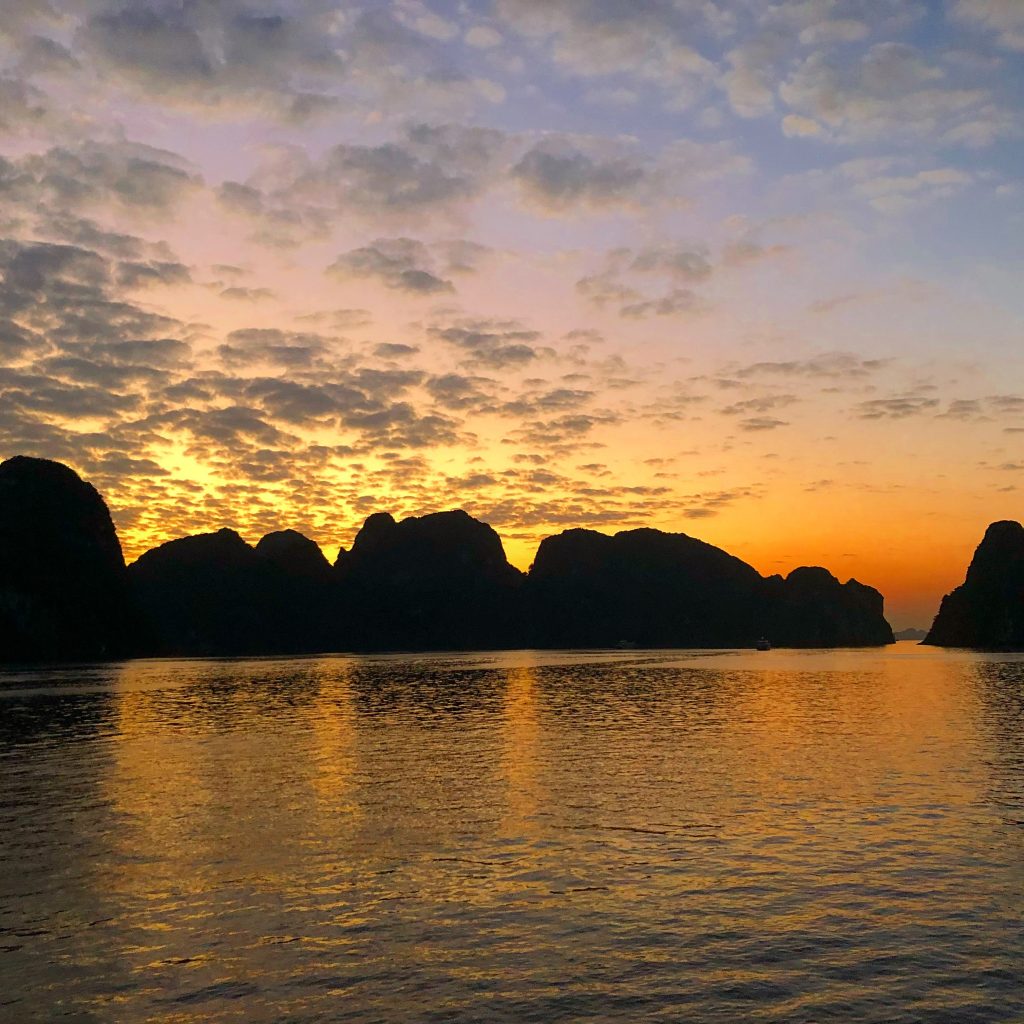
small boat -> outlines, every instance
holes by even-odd
[[[767,651],[771,650],[771,644],[769,640],[763,637],[756,641],[755,648],[758,651]]]

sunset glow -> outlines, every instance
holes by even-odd
[[[1024,426],[1022,127],[1024,5],[1010,0],[717,0],[382,0],[354,3],[224,0],[218,3],[8,0],[0,24],[0,458],[27,453],[68,462],[105,495],[129,560],[171,538],[232,525],[248,540],[287,526],[313,537],[332,560],[374,510],[413,515],[460,506],[495,527],[512,562],[526,569],[542,537],[574,525],[611,531],[643,525],[687,533],[723,547],[768,574],[814,563],[882,590],[893,626],[926,626],[990,521],[1021,516]]]

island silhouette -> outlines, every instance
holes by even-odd
[[[998,521],[989,526],[968,567],[965,582],[943,598],[939,611],[923,643],[943,647],[966,647],[996,650],[1024,650],[1024,526],[1015,521]]]
[[[894,636],[895,640],[899,641],[903,640],[920,642],[924,640],[929,631],[914,627],[908,627],[894,632]]]
[[[609,536],[589,529],[570,529],[542,541],[528,574],[508,563],[499,534],[461,509],[398,520],[385,511],[368,516],[349,551],[342,549],[332,566],[315,542],[292,529],[271,533],[252,546],[230,528],[174,540],[150,550],[127,567],[109,510],[97,490],[64,464],[19,455],[0,464],[0,659],[4,662],[161,656],[255,655],[353,651],[593,647],[752,647],[762,635],[781,647],[877,646],[894,642],[879,592],[854,580],[843,583],[822,567],[800,567],[787,575],[764,577],[738,557],[684,534],[637,528]]]

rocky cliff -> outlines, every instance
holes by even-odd
[[[128,598],[123,555],[108,509],[97,491],[66,466],[52,461],[18,456],[0,464],[0,661],[91,659],[129,655],[139,638]]]
[[[944,647],[973,647],[997,650],[1024,650],[1024,527],[1017,521],[1000,521],[990,525],[974,554],[963,583],[943,599],[938,613],[924,643]]]
[[[396,521],[388,512],[369,516],[355,539],[351,551],[340,554],[336,567],[343,611],[351,625],[354,645],[362,649],[445,649],[523,646],[521,591],[523,575],[508,563],[500,538],[493,529],[459,509]]]
[[[784,578],[775,576],[766,579],[761,601],[761,616],[765,633],[776,646],[797,647],[849,647],[886,645],[894,642],[893,632],[884,617],[884,599],[878,591],[853,579],[842,583],[826,569],[819,567],[799,567]]]

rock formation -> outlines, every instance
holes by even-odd
[[[968,567],[965,581],[943,599],[938,613],[924,643],[944,647],[973,647],[996,650],[1024,650],[1024,527],[1016,521],[999,521],[989,526]]]
[[[266,534],[256,545],[255,554],[263,564],[262,577],[272,618],[269,635],[275,639],[275,652],[320,652],[344,650],[350,646],[351,630],[340,608],[335,572],[316,542],[291,529]]]
[[[265,536],[254,549],[230,528],[172,541],[147,552],[128,568],[133,594],[156,639],[156,649],[160,654],[187,655],[294,653],[329,649],[334,593],[331,569],[316,544],[295,531],[283,531]]]
[[[295,530],[287,529],[266,534],[257,544],[255,548],[256,554],[269,563],[275,566],[285,575],[298,580],[312,580],[327,581],[333,577],[331,566],[316,543]]]
[[[843,585],[825,569],[804,566],[785,577],[762,578],[752,566],[718,548],[685,535],[640,528],[610,536],[577,528],[542,541],[527,586],[535,643],[540,646],[608,646],[624,641],[638,646],[749,647],[763,634],[776,645],[806,647],[865,646],[893,643],[892,633],[883,615],[881,594],[853,580]]]
[[[56,462],[19,456],[0,463],[0,661],[92,659],[129,655],[138,635],[128,599],[123,555],[108,509],[97,491],[66,466]]]
[[[774,576],[765,581],[761,615],[765,633],[776,646],[797,647],[838,647],[879,646],[894,643],[893,631],[884,617],[882,595],[876,590],[853,579],[843,584],[826,569],[819,567],[799,567],[786,577]]]
[[[530,572],[527,589],[535,644],[546,647],[612,646],[621,641],[642,646],[749,646],[760,634],[758,592],[763,581],[755,569],[720,549],[682,534],[670,534],[651,529],[636,529],[609,536],[590,530],[572,529],[542,541]]]
[[[340,552],[336,566],[343,607],[353,629],[352,640],[359,649],[447,649],[522,646],[520,595],[523,575],[508,563],[500,538],[492,528],[459,510],[408,518],[397,523],[389,513],[377,513],[366,519],[349,552]]]
[[[389,513],[372,514],[332,567],[314,542],[292,529],[268,534],[253,548],[231,529],[171,541],[144,554],[126,570],[109,513],[96,491],[61,464],[14,458],[0,466],[0,659],[99,658],[130,654],[229,655],[368,650],[613,646],[748,647],[764,634],[777,646],[859,646],[892,643],[880,593],[853,580],[842,584],[825,569],[810,566],[768,578],[729,553],[683,534],[641,528],[608,536],[580,528],[543,540],[528,577],[509,564],[496,531],[460,510],[396,520]],[[1020,635],[1021,526],[996,523],[976,557],[966,584],[943,604],[946,617],[995,624],[992,639],[966,641],[1009,645]],[[982,610],[973,618],[960,607],[962,590]]]

